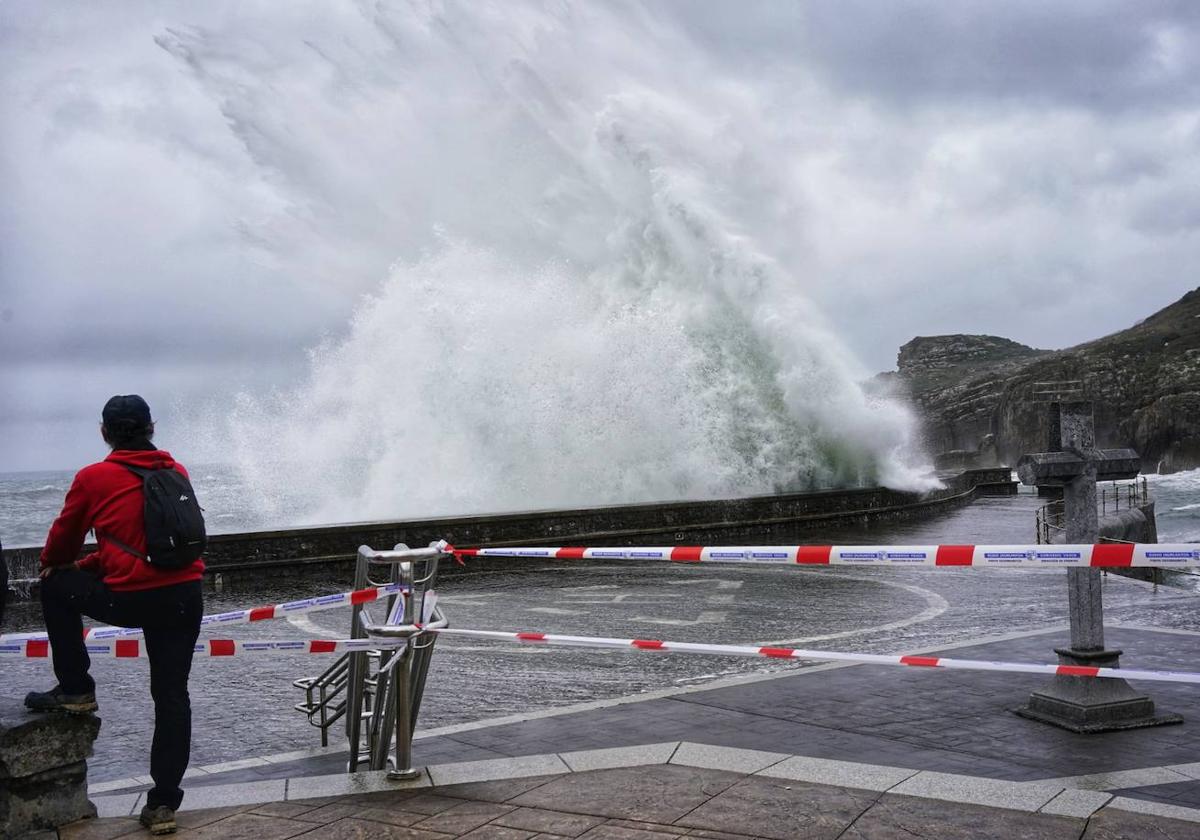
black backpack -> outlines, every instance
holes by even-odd
[[[122,463],[125,468],[142,478],[143,486],[146,553],[142,553],[109,536],[105,535],[111,542],[155,567],[165,570],[185,569],[202,556],[207,544],[205,525],[202,511],[190,482],[183,474],[172,468],[145,470]]]

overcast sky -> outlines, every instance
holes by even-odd
[[[1124,328],[1196,287],[1200,250],[1200,5],[1192,2],[681,2],[647,5],[453,5],[433,17],[397,3],[82,3],[7,0],[0,10],[0,471],[71,468],[102,454],[93,437],[100,407],[111,393],[141,392],[179,430],[197,416],[218,416],[239,394],[289,388],[306,373],[312,348],[346,334],[355,308],[379,287],[393,262],[419,259],[447,232],[496,247],[528,237],[539,259],[585,259],[551,217],[528,210],[564,183],[522,171],[526,141],[490,121],[488,60],[528,75],[522,107],[547,129],[538,144],[572,144],[556,127],[593,121],[603,102],[634,88],[672,98],[683,80],[700,100],[711,90],[712,120],[753,121],[756,159],[778,160],[778,181],[756,191],[774,231],[755,246],[785,270],[865,374],[894,367],[898,346],[916,335],[989,332],[1047,349],[1067,346]],[[566,69],[572,53],[588,67]]]

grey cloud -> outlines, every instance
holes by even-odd
[[[1200,228],[1200,187],[1182,187],[1162,196],[1158,196],[1137,209],[1131,218],[1131,223],[1137,230],[1153,235],[1171,236],[1183,233],[1193,232]]]
[[[1188,2],[1125,2],[1117,0],[1063,2],[970,0],[899,0],[890,3],[867,0],[816,0],[806,3],[682,4],[676,12],[708,47],[735,54],[744,64],[794,62],[842,93],[903,106],[943,106],[951,102],[1011,100],[1100,111],[1124,111],[1192,103],[1200,93],[1196,70],[1200,57],[1200,5]]]
[[[1198,255],[1200,136],[1194,114],[1200,95],[1200,4],[1157,2],[727,2],[678,2],[617,7],[627,28],[599,46],[585,25],[576,44],[540,44],[598,60],[567,81],[553,61],[537,67],[537,49],[489,79],[496,101],[455,100],[490,69],[430,49],[402,4],[3,3],[0,14],[0,393],[22,395],[0,409],[0,468],[84,455],[72,441],[109,394],[144,389],[165,407],[224,402],[239,389],[271,389],[302,378],[309,349],[325,335],[345,333],[355,304],[387,276],[390,261],[417,259],[446,230],[478,244],[572,260],[572,249],[555,200],[574,213],[609,186],[572,171],[547,187],[545,171],[567,171],[555,150],[580,140],[540,131],[577,110],[594,120],[599,95],[652,92],[671,102],[677,72],[696,90],[741,88],[746,111],[765,136],[745,138],[779,182],[755,184],[718,209],[821,306],[868,372],[893,366],[897,346],[918,333],[993,332],[1043,347],[1064,346],[1111,332],[1177,298],[1195,282],[1181,273]],[[450,30],[499,11],[450,3],[443,22]],[[583,3],[562,14],[609,14],[612,5]],[[486,23],[462,36],[486,45],[495,27]],[[535,41],[538,33],[500,27],[501,35]],[[680,160],[706,181],[704,161]],[[699,53],[678,49],[680,28]],[[649,108],[632,119],[665,119]],[[713,121],[740,119],[735,107]]]

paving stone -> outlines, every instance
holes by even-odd
[[[512,806],[494,803],[483,802],[463,801],[452,807],[424,819],[416,824],[417,828],[457,835],[464,834],[490,822],[494,819],[513,810]]]
[[[404,803],[404,808],[410,811],[427,815],[435,815],[461,804],[463,800],[460,798],[440,795],[439,793],[425,793],[408,799]]]
[[[679,833],[666,833],[655,831],[649,831],[625,826],[606,823],[591,829],[584,834],[580,836],[579,840],[675,840],[683,835]]]
[[[310,831],[315,827],[310,823],[305,823],[279,818],[262,816],[245,813],[240,813],[194,828],[187,828],[182,835],[191,840],[284,840]]]
[[[1041,808],[1038,813],[1082,818],[1086,818],[1102,807],[1111,800],[1112,795],[1104,792],[1084,790],[1074,790],[1068,789],[1061,793]]]
[[[1062,786],[1055,784],[1042,784],[1020,783],[970,776],[923,771],[893,787],[891,793],[922,797],[969,804],[977,804],[1033,812],[1037,811],[1061,792]]]
[[[184,810],[204,809],[257,804],[285,800],[286,781],[281,779],[193,788],[188,791],[183,804]]]
[[[375,791],[332,798],[332,801],[358,804],[367,807],[398,807],[403,808],[403,804],[416,797],[425,795],[429,788],[415,788],[411,789]],[[299,804],[307,804],[310,800],[299,800]]]
[[[541,833],[532,837],[531,840],[572,840],[570,838],[560,835]]]
[[[271,764],[264,758],[251,757],[249,758],[209,765],[204,766],[204,771],[211,774],[220,773],[227,773],[233,771],[253,768]],[[139,777],[138,780],[144,783],[153,783],[148,777]]]
[[[317,810],[320,806],[308,800],[298,802],[272,802],[253,806],[248,812],[264,816],[282,817],[292,819],[297,818],[301,815]]]
[[[1180,806],[1200,809],[1200,782],[1189,782],[1112,791],[1114,795],[1125,798],[1146,799],[1161,801]]]
[[[550,781],[559,778],[560,774],[546,776],[539,776],[442,786],[437,787],[437,793],[444,796],[483,801],[504,802]]]
[[[291,801],[323,796],[338,796],[409,790],[431,786],[428,775],[423,773],[415,779],[401,780],[388,779],[386,771],[370,771],[350,774],[343,773],[295,778],[287,780],[287,800]]]
[[[461,840],[527,840],[534,836],[534,832],[505,827],[493,824],[487,824],[461,836]]]
[[[181,828],[198,828],[209,824],[250,810],[249,806],[229,806],[217,808],[208,808],[193,810],[186,810],[178,812],[176,816],[177,825]]]
[[[364,808],[362,804],[337,801],[314,809],[291,818],[307,822],[321,824],[328,824],[342,819],[359,817]],[[257,807],[254,812],[258,812]]]
[[[1024,840],[1078,840],[1085,821],[1067,817],[1029,814],[1023,812],[889,794],[885,794],[844,833],[843,840],[913,840],[914,836],[926,840],[996,840],[1000,838],[1020,838]]]
[[[1176,820],[1151,814],[1143,814],[1111,808],[1105,808],[1090,819],[1081,840],[1146,840],[1151,837],[1160,840],[1200,840],[1200,823]]]
[[[127,779],[119,779],[89,784],[88,789],[89,796],[93,796],[101,794],[125,790],[142,786],[134,779],[131,778]],[[186,772],[184,778],[188,778]]]
[[[1192,762],[1192,763],[1172,765],[1164,769],[1167,769],[1176,772],[1193,779],[1200,779],[1200,762]]]
[[[619,819],[612,819],[605,821],[605,825],[621,827],[645,831],[672,834],[677,834],[686,833],[686,829],[672,825],[643,821],[639,821]]]
[[[1193,778],[1185,774],[1166,767],[1154,767],[1076,776],[1044,780],[1048,784],[1061,784],[1066,787],[1097,791],[1109,791],[1127,788],[1142,787],[1183,782]]]
[[[577,772],[618,767],[626,767],[666,763],[679,746],[679,741],[638,746],[601,749],[559,753],[559,756],[571,770]]]
[[[404,811],[397,808],[365,807],[357,814],[357,818],[401,826],[413,825],[428,818],[428,815]]]
[[[332,796],[316,796],[312,797],[306,796],[296,800],[298,804],[306,806],[311,806],[310,809],[336,802],[343,801],[346,797]],[[294,779],[289,782],[295,782],[300,781],[299,779]],[[291,802],[291,797],[286,801]]]
[[[1106,806],[1106,810],[1119,810],[1164,817],[1192,822],[1200,823],[1200,810],[1124,797],[1116,797]]]
[[[143,830],[137,820],[132,818],[111,818],[109,819],[88,819],[76,821],[58,829],[60,840],[113,840]]]
[[[493,820],[495,824],[514,828],[563,836],[574,837],[603,822],[604,818],[572,814],[568,814],[550,810],[520,807]]]
[[[876,794],[833,787],[754,776],[741,781],[676,821],[676,825],[786,840],[799,837],[814,840],[834,840],[876,800]]]
[[[761,775],[807,782],[884,792],[916,774],[916,770],[800,756],[793,756],[757,772]]]
[[[683,742],[671,757],[670,763],[675,764],[721,770],[740,773],[753,773],[779,763],[785,759],[789,758],[788,754],[687,742]]]
[[[309,825],[309,833],[301,836],[306,840],[451,840],[455,835],[428,831],[407,827],[386,825],[376,822],[347,818],[328,825],[316,827]]]
[[[91,800],[97,809],[97,816],[101,818],[122,817],[131,815],[135,807],[139,807],[144,794],[138,793],[130,793],[93,797]]]
[[[434,784],[439,786],[500,779],[559,774],[569,772],[569,768],[554,754],[546,755],[529,755],[515,758],[497,759],[432,766],[427,769]]]
[[[701,829],[690,829],[685,836],[689,838],[704,838],[704,840],[753,840],[752,835],[737,834]]]
[[[736,782],[739,776],[727,772],[671,765],[650,765],[641,767],[593,771],[567,775],[509,801],[515,805],[616,818],[671,823]]]

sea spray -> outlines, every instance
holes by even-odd
[[[258,218],[241,217],[247,246],[303,284],[325,283],[338,300],[369,288],[348,325],[315,350],[306,381],[267,394],[249,393],[199,422],[215,442],[207,459],[236,462],[264,523],[276,524],[745,494],[874,483],[917,490],[936,483],[921,472],[909,412],[893,401],[865,394],[858,382],[865,375],[804,291],[825,279],[806,275],[806,218],[835,197],[812,197],[791,164],[795,117],[781,122],[769,95],[722,76],[669,19],[633,5],[506,4],[502,12],[473,4],[366,5],[279,19],[270,27],[253,26],[254,15],[164,28],[156,41],[223,116],[249,182],[269,194]],[[370,276],[384,254],[395,264]]]

